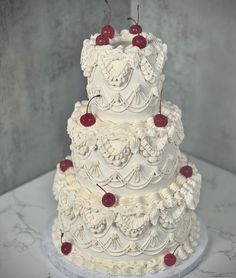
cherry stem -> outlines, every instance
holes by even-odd
[[[61,233],[61,244],[62,242],[63,244],[62,239],[64,235],[64,233]]]
[[[162,88],[160,95],[160,99],[159,108],[159,114],[161,114],[161,110],[162,106],[161,108],[162,104],[162,100],[163,90]]]
[[[96,185],[106,193],[107,193],[100,185],[96,184]]]
[[[136,25],[137,23],[137,22],[134,18],[130,17],[128,17],[127,20],[132,20]]]
[[[139,22],[139,5],[137,5],[137,23],[136,24],[140,23]]]
[[[179,244],[174,250],[172,253],[173,255],[176,251],[180,246]]]
[[[137,5],[137,21],[132,17],[128,17],[127,20],[131,20],[137,25],[139,22],[139,5]]]
[[[111,18],[111,6],[108,1],[109,0],[105,0],[105,2],[109,9],[109,15],[108,24],[110,24]]]
[[[86,109],[86,115],[88,112],[89,105],[92,100],[97,97],[98,97],[102,96],[99,94],[94,96],[88,101]]]

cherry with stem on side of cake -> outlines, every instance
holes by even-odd
[[[67,255],[70,253],[71,253],[72,249],[72,244],[69,242],[63,242],[62,239],[64,235],[64,233],[61,233],[61,250],[62,254]]]
[[[97,97],[98,97],[102,96],[100,95],[99,94],[94,96],[88,101],[86,109],[86,113],[81,116],[80,118],[80,122],[83,126],[88,127],[94,125],[96,123],[96,119],[94,115],[93,114],[88,112],[89,105],[92,100]]]
[[[116,201],[116,197],[113,193],[109,192],[106,192],[100,185],[96,184],[99,188],[105,192],[105,193],[102,198],[102,204],[106,207],[110,207],[114,206],[117,200]]]
[[[114,28],[110,25],[111,17],[111,7],[108,1],[109,0],[105,0],[105,2],[108,7],[109,11],[108,15],[109,15],[107,24],[103,26],[101,30],[101,34],[102,36],[107,38],[108,39],[108,43],[105,44],[109,44],[109,37],[111,40],[114,36],[115,32]],[[104,14],[106,15],[106,13],[104,10]]]
[[[165,265],[169,266],[173,266],[176,262],[176,256],[173,254],[175,253],[177,249],[180,245],[178,245],[172,253],[167,253],[164,257],[164,261]]]
[[[68,168],[73,167],[73,162],[71,160],[67,159],[63,160],[60,162],[60,170],[63,172],[65,172]]]
[[[162,99],[163,89],[161,91],[160,98],[159,113],[160,114],[156,114],[153,119],[154,119],[154,123],[156,127],[164,127],[166,126],[168,122],[168,118],[164,115],[161,112]]]
[[[190,178],[193,174],[193,170],[191,166],[190,165],[186,165],[181,167],[179,172],[184,176],[187,178]]]
[[[135,34],[140,34],[142,32],[142,28],[139,24],[139,5],[137,5],[137,21],[133,18],[132,17],[128,17],[127,20],[131,20],[136,24],[131,25],[129,29],[129,33],[133,34],[137,35]]]

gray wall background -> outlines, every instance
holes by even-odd
[[[9,190],[55,167],[56,163],[68,152],[69,139],[66,133],[66,122],[72,111],[75,102],[86,98],[85,83],[80,67],[80,53],[83,40],[99,29],[102,20],[104,5],[102,0],[0,0],[0,156],[0,194]],[[236,100],[235,96],[236,80],[236,2],[232,0],[158,0],[134,1],[119,0],[113,2],[113,25],[120,29],[127,27],[126,17],[131,14],[136,15],[136,4],[140,3],[141,21],[144,29],[158,35],[169,47],[169,58],[166,69],[165,97],[178,104],[183,111],[183,121],[187,137],[181,147],[185,151],[236,173]]]
[[[69,139],[66,132],[66,126],[67,120],[73,110],[75,101],[87,98],[85,89],[86,81],[82,74],[80,66],[80,54],[83,40],[99,30],[102,22],[104,6],[104,1],[88,0],[0,0],[0,157],[0,194],[17,186],[51,169],[68,153]],[[126,0],[119,0],[118,4],[113,4],[113,21],[115,26],[123,26],[127,25],[126,18],[130,13],[129,4]]]

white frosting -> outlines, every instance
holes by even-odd
[[[159,39],[149,33],[141,33],[147,39],[148,43],[146,47],[142,49],[132,46],[132,41],[133,35],[128,32],[128,30],[123,30],[111,40],[109,45],[97,46],[95,40],[98,34],[91,36],[90,40],[85,40],[83,46],[81,57],[81,66],[85,76],[88,77],[88,84],[87,89],[89,98],[98,94],[102,96],[93,102],[92,109],[102,120],[110,120],[116,122],[131,122],[143,120],[150,116],[152,116],[157,106],[164,79],[162,72],[167,56],[167,46]],[[122,117],[119,115],[122,111]]]
[[[80,122],[80,117],[85,111],[85,106],[78,102],[72,115],[68,122],[68,132],[72,141],[71,148],[73,161],[77,177],[80,183],[94,190],[98,190],[95,186],[96,183],[115,193],[132,194],[134,190],[142,194],[157,188],[161,188],[173,182],[178,161],[179,145],[182,141],[184,136],[181,118],[181,113],[178,107],[168,102],[163,102],[162,113],[168,117],[168,123],[166,127],[162,128],[157,128],[154,124],[153,117],[146,118],[146,121],[131,123],[115,123],[108,121],[104,122],[97,118],[96,123],[90,127],[84,127]]]

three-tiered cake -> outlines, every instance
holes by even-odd
[[[180,108],[169,102],[162,101],[162,89],[164,78],[163,69],[167,56],[167,47],[160,39],[149,33],[142,32],[142,36],[146,39],[147,45],[141,48],[132,44],[134,35],[124,30],[109,39],[109,44],[100,45],[96,42],[97,34],[84,41],[81,57],[82,70],[88,79],[87,91],[90,102],[77,102],[73,113],[68,122],[68,132],[71,139],[71,155],[58,165],[53,188],[54,195],[58,203],[58,215],[53,226],[53,240],[57,249],[65,255],[67,259],[76,265],[100,272],[116,275],[128,275],[153,273],[186,259],[194,250],[198,244],[199,234],[199,223],[194,212],[199,201],[201,182],[201,177],[194,165],[189,163],[185,155],[180,152],[179,146],[184,137]]]

